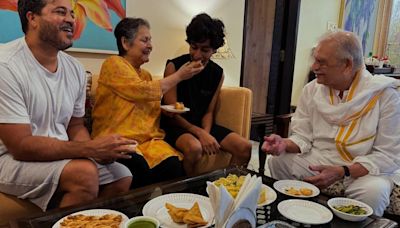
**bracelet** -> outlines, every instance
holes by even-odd
[[[342,167],[344,170],[344,177],[350,177],[350,171],[348,167],[346,166],[342,166]]]

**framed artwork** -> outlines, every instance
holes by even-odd
[[[101,0],[95,1],[75,0],[71,0],[74,10],[76,21],[76,27],[74,35],[74,42],[73,47],[67,50],[74,51],[100,53],[107,53],[112,54],[117,53],[117,47],[113,32],[113,29],[120,20],[126,16],[126,0]],[[17,11],[17,1],[11,0],[1,0],[0,5],[0,28],[2,28],[2,32],[0,34],[0,43],[5,43],[15,39],[24,35],[22,31],[19,17]]]
[[[364,56],[368,56],[368,55],[373,49],[374,36],[376,27],[377,14],[379,5],[379,0],[341,0],[341,9],[339,23],[342,29],[347,31],[351,31],[357,34],[361,40]]]

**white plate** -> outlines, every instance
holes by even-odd
[[[260,204],[258,204],[258,208],[259,207],[271,204],[272,203],[277,199],[277,195],[275,191],[270,187],[264,184],[262,184],[262,188],[265,189],[266,198],[267,200]]]
[[[73,213],[62,218],[55,223],[52,227],[53,228],[58,228],[60,227],[60,223],[69,216],[74,215],[80,214],[88,216],[102,216],[106,214],[113,214],[120,215],[122,216],[122,220],[120,224],[120,228],[123,228],[124,223],[128,220],[128,217],[124,214],[118,211],[106,209],[92,209],[90,210],[86,210]]]
[[[169,112],[176,113],[184,113],[188,111],[190,111],[190,109],[186,107],[182,110],[178,110],[174,108],[176,107],[173,105],[161,105],[161,109],[162,109]]]
[[[315,185],[306,182],[295,180],[279,180],[274,183],[273,186],[276,190],[286,195],[287,195],[300,198],[310,198],[319,195],[320,191]],[[291,188],[292,187],[296,189],[305,188],[311,189],[313,192],[313,194],[308,196],[302,195],[292,195],[287,193],[286,190],[287,189]]]
[[[203,196],[195,194],[187,193],[173,193],[160,196],[151,200],[145,204],[142,211],[143,215],[157,218],[160,221],[161,227],[176,228],[185,228],[188,226],[185,224],[179,224],[174,222],[171,218],[165,205],[167,202],[177,207],[185,208],[190,209],[196,201],[198,202],[202,216],[208,223],[205,227],[207,227],[211,225],[213,221],[214,217],[213,209],[210,201],[208,197]]]
[[[309,201],[298,199],[292,199],[283,201],[278,204],[278,210],[282,215],[291,220],[297,222],[305,224],[315,225],[328,223],[333,219],[333,215],[331,211],[327,208],[317,203]]]

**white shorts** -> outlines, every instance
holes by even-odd
[[[72,160],[70,159],[48,162],[26,162],[14,160],[8,152],[4,154],[0,155],[0,192],[1,192],[16,196],[22,199],[27,199],[38,206],[44,211],[46,210],[49,202],[56,190],[59,183],[59,179],[62,171],[66,164]],[[116,162],[106,165],[101,165],[96,163],[99,171],[99,181],[100,185],[111,183],[122,178],[132,176],[132,175],[128,168],[121,164]]]

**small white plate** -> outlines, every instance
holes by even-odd
[[[277,195],[275,191],[270,187],[264,184],[262,184],[262,188],[265,189],[266,199],[265,201],[259,204],[258,203],[258,207],[264,206],[268,205],[272,203],[277,199]]]
[[[320,190],[314,185],[306,182],[295,180],[278,180],[280,181],[276,181],[273,185],[274,188],[281,193],[289,196],[301,198],[309,198],[314,197],[320,194]],[[311,189],[313,192],[312,194],[308,196],[302,195],[295,195],[289,194],[286,190],[291,188],[292,187],[296,189],[305,188]]]
[[[205,227],[211,226],[213,221],[214,217],[213,209],[209,198],[204,196],[195,194],[187,193],[173,193],[171,194],[162,195],[151,200],[145,204],[142,210],[143,215],[157,218],[160,222],[160,227],[177,228],[185,228],[188,226],[185,224],[179,224],[174,222],[171,218],[165,205],[167,202],[177,207],[190,209],[196,201],[198,202],[202,216],[208,223]]]
[[[327,208],[317,203],[305,200],[297,199],[292,199],[283,201],[278,204],[278,210],[282,215],[291,220],[297,222],[305,224],[315,225],[328,223],[333,219],[333,215],[331,211]]]
[[[52,227],[53,228],[61,228],[60,223],[69,216],[74,215],[80,214],[88,216],[102,216],[106,214],[122,215],[122,220],[119,227],[122,228],[124,227],[124,224],[127,220],[128,222],[128,217],[124,214],[118,211],[106,209],[89,209],[91,210],[86,210],[73,213],[62,218],[55,223]]]
[[[184,113],[190,111],[190,109],[186,107],[182,110],[175,109],[175,106],[173,105],[161,105],[161,109],[162,109],[168,112],[175,113]]]

